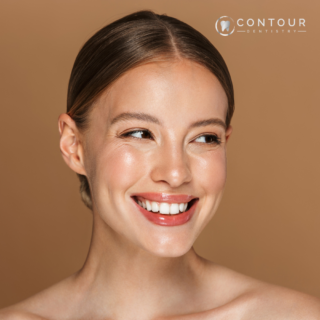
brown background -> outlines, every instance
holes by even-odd
[[[218,212],[198,240],[195,246],[198,252],[205,257],[243,273],[259,279],[295,289],[320,297],[320,236],[319,232],[320,216],[319,192],[320,188],[319,86],[320,28],[319,23],[320,1],[246,1],[172,0],[168,1],[132,0],[113,1],[85,0],[0,0],[1,70],[1,121],[0,238],[0,308],[25,298],[72,274],[82,266],[88,249],[91,231],[91,214],[80,201],[77,176],[64,163],[60,154],[57,120],[59,114],[65,112],[67,83],[74,60],[81,46],[95,32],[108,23],[125,15],[141,9],[151,9],[158,13],[166,13],[190,24],[208,37],[225,58],[233,79],[235,88],[236,110],[233,121],[234,131],[228,146],[228,181],[224,197]],[[293,34],[237,33],[223,38],[215,30],[215,20],[225,15],[238,19],[259,18],[306,18],[306,33]]]

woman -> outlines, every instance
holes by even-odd
[[[0,312],[0,319],[191,319],[320,319],[320,300],[314,297],[253,279],[199,257],[192,248],[197,237],[214,214],[221,200],[226,179],[226,146],[232,132],[231,122],[234,106],[232,81],[223,58],[208,40],[196,30],[177,19],[147,11],[140,11],[118,20],[100,30],[84,45],[75,61],[69,84],[67,113],[59,115],[60,147],[62,156],[69,167],[79,175],[82,200],[93,212],[93,234],[89,252],[83,268],[68,278],[30,298]]]

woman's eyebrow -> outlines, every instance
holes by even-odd
[[[226,126],[225,122],[218,118],[211,118],[207,119],[198,121],[195,122],[190,125],[191,128],[196,127],[200,127],[210,125],[217,125],[222,126],[225,130],[226,128]]]
[[[132,119],[143,120],[141,121],[151,122],[160,125],[162,125],[161,121],[157,118],[151,115],[144,113],[134,113],[126,112],[120,114],[114,118],[112,119],[111,124],[112,125],[120,121],[124,121]],[[225,129],[226,129],[226,125],[224,121],[218,118],[210,118],[208,119],[200,120],[193,123],[189,126],[190,128],[199,127],[210,125],[217,125],[221,126]]]
[[[132,119],[136,119],[155,123],[161,125],[161,124],[160,120],[155,117],[145,113],[130,113],[126,112],[120,114],[111,120],[111,125],[115,123],[120,121],[124,121]]]

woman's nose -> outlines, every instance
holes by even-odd
[[[164,182],[168,184],[171,188],[176,188],[182,185],[191,181],[192,177],[191,172],[188,161],[188,156],[182,148],[172,147],[167,147],[160,150],[156,157],[151,173],[151,179],[155,182]]]

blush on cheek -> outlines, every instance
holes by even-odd
[[[124,192],[129,188],[135,184],[143,175],[144,167],[144,159],[143,154],[136,149],[126,145],[118,148],[107,154],[104,158],[100,165],[100,174],[103,178],[106,184],[105,188],[106,187],[111,190],[120,190]]]
[[[212,192],[216,194],[223,190],[226,180],[226,158],[224,152],[218,152],[213,154],[209,154],[205,157],[201,159],[201,163],[197,167],[197,179],[199,179],[199,183],[205,188],[207,192]]]

